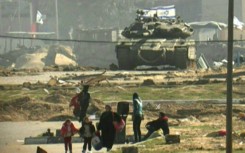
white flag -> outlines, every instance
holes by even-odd
[[[233,22],[234,27],[235,27],[241,30],[243,29],[244,23],[238,20],[239,19],[235,16],[234,15]]]
[[[36,19],[36,23],[43,24],[43,19],[42,15],[38,10],[37,12]]]
[[[147,18],[148,17],[154,17],[155,14],[157,14],[157,17],[161,19],[175,19],[176,14],[175,7],[174,5],[169,5],[171,6],[161,6],[155,7],[148,9],[144,9],[144,11],[143,9],[144,13],[143,17]]]

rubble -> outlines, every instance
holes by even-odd
[[[72,50],[69,46],[59,45],[52,45],[50,46],[41,48],[37,48],[37,50],[33,49],[20,48],[16,50],[14,50],[0,56],[0,64],[5,67],[13,68],[18,69],[36,69],[40,71],[42,71],[43,70],[45,66],[57,65],[58,66],[66,66],[64,65],[71,66],[77,66],[76,57]]]

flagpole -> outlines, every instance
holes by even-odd
[[[22,28],[21,27],[21,21],[20,8],[20,0],[18,2],[18,22],[19,26],[19,30],[20,32]],[[21,39],[19,39],[19,44],[21,44]],[[22,41],[24,42],[24,40]],[[25,43],[23,43],[23,44],[24,44]]]
[[[32,31],[32,29],[33,17],[32,4],[32,2],[29,2],[29,6],[30,16],[30,31]]]
[[[58,13],[58,2],[59,1],[55,0],[55,4],[56,18],[56,39],[59,39],[59,26]]]

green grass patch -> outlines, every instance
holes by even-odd
[[[90,89],[92,97],[94,97],[103,101],[110,101],[131,100],[132,98],[132,93],[137,92],[144,101],[144,99],[149,100],[158,100],[162,99],[167,100],[178,100],[189,99],[193,100],[208,99],[224,99],[226,98],[226,94],[224,89],[225,85],[226,84],[209,84],[207,85],[192,85],[186,86],[188,85],[171,86],[167,86],[151,87],[147,86],[131,87],[123,88],[126,90],[119,90],[118,88],[114,87],[108,88],[110,87],[94,87]],[[239,98],[235,93],[234,97],[235,97]]]
[[[89,91],[92,97],[98,99],[102,101],[122,101],[126,100],[131,101],[132,99],[132,93],[137,92],[143,100],[190,100],[213,99],[226,99],[226,83],[215,83],[217,84],[195,85],[177,85],[171,86],[167,85],[157,86],[123,86],[117,87],[119,86],[106,87],[100,86],[90,87]],[[19,88],[16,90],[12,87],[11,89],[1,90],[0,97],[1,101],[7,101],[13,99],[20,98],[18,97],[28,96],[34,99],[42,99],[48,95],[44,90],[44,88],[38,88],[34,89],[26,90]],[[52,94],[57,93],[67,97],[68,101],[75,93],[74,88],[68,87],[57,87],[53,88],[46,88]],[[244,98],[245,94],[245,87],[238,85],[234,85],[234,89],[238,92],[234,92],[233,98]]]

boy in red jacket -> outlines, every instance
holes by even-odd
[[[70,152],[71,153],[72,153],[72,144],[71,140],[73,135],[78,132],[78,130],[71,121],[72,120],[67,119],[63,124],[62,128],[61,129],[61,135],[64,139],[65,151],[65,153],[67,153],[68,147]]]

